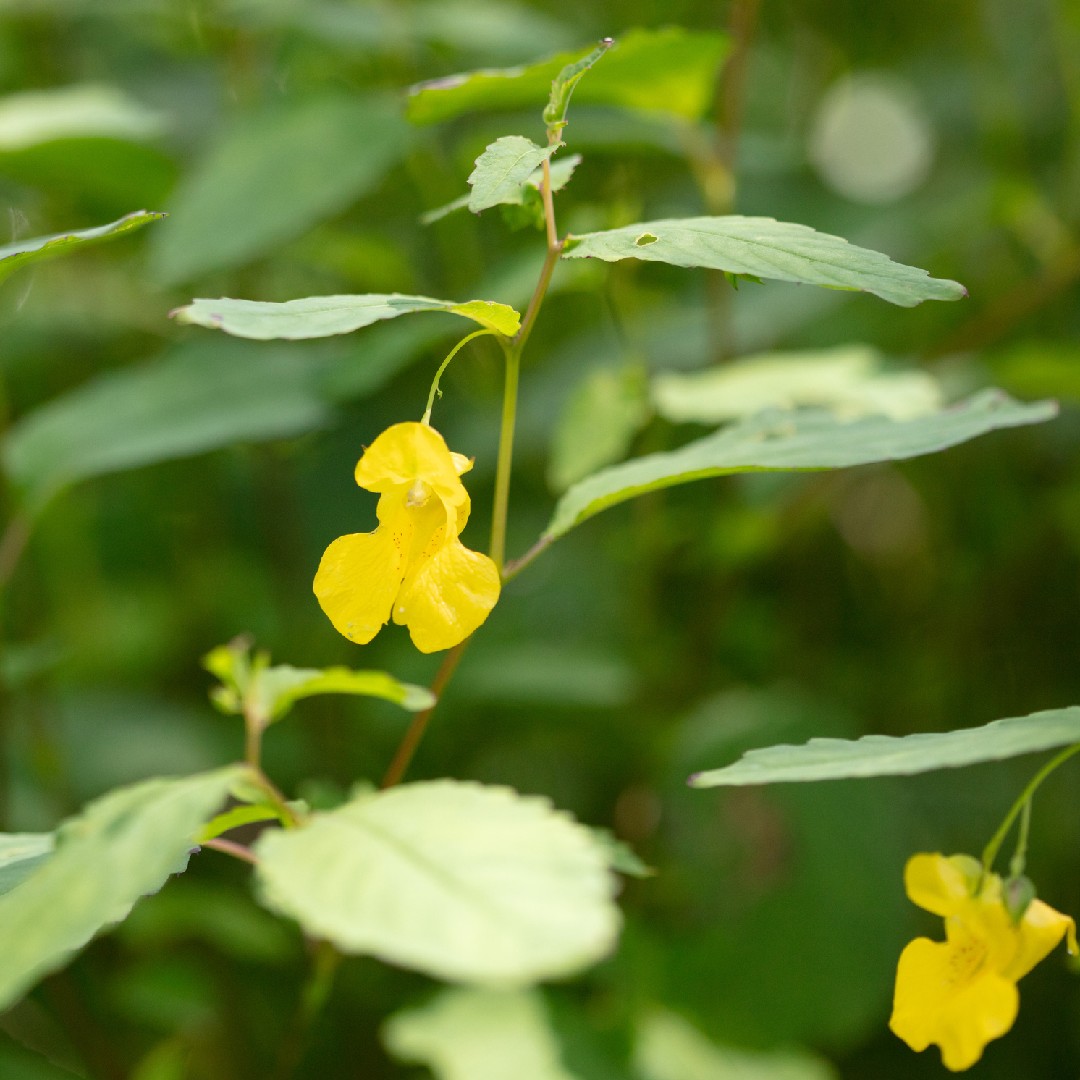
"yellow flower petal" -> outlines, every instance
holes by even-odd
[[[1007,1032],[1015,1020],[1019,1004],[1019,996],[1014,983],[986,966],[985,944],[969,935],[956,935],[944,944],[921,938],[912,941],[903,951],[898,965],[891,1030],[916,1051],[922,1051],[933,1042],[941,1048],[943,1064],[955,1071],[966,1069],[977,1061],[987,1043]]]
[[[320,605],[336,629],[353,642],[363,644],[369,642],[389,619],[393,603],[405,573],[405,561],[401,534],[383,526],[371,533],[345,535],[333,541],[325,551],[314,580],[314,591]]]
[[[442,436],[428,425],[417,422],[404,422],[392,426],[381,433],[365,451],[356,467],[355,478],[358,485],[373,492],[384,493],[399,487],[408,488],[418,481],[428,485],[439,499],[448,506],[459,506],[467,496],[459,477],[457,466]]]
[[[907,894],[915,904],[935,914],[944,915],[952,914],[971,899],[981,871],[979,863],[969,856],[961,855],[946,857],[940,854],[924,854],[913,855],[906,864],[904,877]]]
[[[465,548],[457,539],[453,539],[413,571],[401,590],[393,611],[394,622],[406,624],[415,647],[425,653],[451,648],[472,634],[484,621],[498,599],[501,585],[498,569],[489,557]]]
[[[1036,898],[1027,908],[1019,924],[1014,931],[1017,937],[1017,947],[1008,965],[1003,968],[1002,973],[1005,977],[1017,981],[1026,974],[1061,942],[1063,938],[1068,938],[1069,951],[1075,953],[1076,949],[1075,924],[1073,919],[1060,913]]]
[[[451,451],[451,457],[455,467],[456,472],[460,476],[469,471],[473,468],[474,460],[465,455]]]

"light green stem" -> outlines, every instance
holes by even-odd
[[[506,370],[495,484],[490,549],[490,555],[501,576],[505,560],[507,518],[508,514],[510,479],[513,455],[513,444],[516,419],[521,350],[519,345],[512,343],[504,346],[506,361]]]
[[[1024,810],[1043,781],[1055,770],[1066,761],[1080,752],[1080,742],[1063,750],[1043,766],[1026,786],[1011,808],[1000,826],[984,850],[981,860],[984,872],[990,872],[997,855],[1015,820]],[[1026,835],[1022,838],[1026,845]]]
[[[430,388],[425,411],[422,418],[422,423],[429,424],[434,402],[439,392],[439,383],[444,372],[453,358],[467,343],[481,336],[497,334],[493,329],[484,328],[470,334],[457,343],[443,361],[437,371]]]

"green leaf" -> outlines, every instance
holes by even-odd
[[[519,796],[513,790],[445,780],[403,786],[359,796],[337,810],[315,815],[301,828],[262,834],[256,846],[265,903],[273,910],[296,918],[307,933],[327,939],[347,953],[369,954],[445,979],[490,984],[519,984],[575,972],[610,952],[620,925],[605,855],[588,831],[541,798]]]
[[[911,774],[988,762],[1059,747],[1080,743],[1080,707],[1076,706],[995,721],[980,727],[941,733],[922,733],[901,737],[871,735],[855,740],[833,739],[813,739],[801,746],[780,745],[749,751],[735,764],[693,775],[688,782],[695,787],[727,786]]]
[[[281,665],[268,668],[256,673],[252,692],[259,700],[260,715],[266,715],[272,720],[280,718],[300,699],[321,694],[346,694],[376,697],[392,702],[409,711],[421,711],[435,705],[435,696],[424,687],[405,683],[382,671],[358,671],[343,667],[333,667],[325,669],[304,669]]]
[[[578,83],[583,77],[614,44],[614,40],[605,37],[595,49],[582,59],[568,65],[553,79],[549,101],[543,112],[543,119],[549,133],[561,131],[566,125],[566,120],[570,99]]]
[[[513,308],[493,302],[476,300],[463,303],[393,293],[307,297],[278,303],[226,298],[214,299],[199,298],[172,313],[177,321],[223,331],[231,335],[258,340],[284,339],[296,340],[344,334],[380,321],[418,312],[432,311],[458,314],[511,337],[520,326],[520,316]]]
[[[940,410],[942,393],[935,379],[924,371],[886,371],[880,353],[864,345],[849,345],[831,349],[752,355],[714,369],[687,374],[662,372],[653,379],[651,389],[656,411],[672,422],[716,423],[746,417],[768,408],[822,407],[846,418],[880,414],[900,421]]]
[[[475,213],[501,203],[523,201],[522,190],[531,174],[557,149],[557,144],[541,147],[522,136],[506,136],[490,144],[476,160],[475,167],[467,180],[472,189],[468,201],[468,208]]]
[[[931,278],[924,270],[896,263],[883,254],[849,244],[846,240],[797,224],[767,218],[735,215],[661,220],[567,238],[562,257],[616,261],[629,258],[688,267],[705,267],[733,274],[869,292],[897,305],[913,306],[927,299],[956,300],[966,295],[964,287],[951,280]]]
[[[642,494],[689,481],[741,472],[826,470],[885,461],[902,460],[940,451],[996,429],[1043,422],[1057,415],[1055,402],[1019,403],[991,389],[940,412],[903,421],[874,416],[846,422],[825,412],[764,413],[673,450],[637,458],[594,474],[570,488],[559,501],[544,536],[553,540],[602,510]]]
[[[635,436],[647,422],[651,414],[644,367],[629,365],[618,369],[599,368],[588,373],[573,393],[562,411],[554,431],[547,479],[554,490],[561,491],[590,474],[625,457]]]
[[[704,115],[711,105],[718,69],[728,50],[727,38],[720,33],[691,31],[672,27],[655,30],[630,30],[618,40],[603,62],[575,91],[578,103],[602,104],[695,120]],[[432,123],[451,119],[478,109],[502,109],[543,105],[551,97],[552,83],[564,69],[589,55],[584,50],[560,54],[532,65],[501,69],[482,69],[412,86],[406,115],[415,123]]]
[[[159,359],[136,368],[102,376],[28,414],[11,428],[0,447],[0,462],[30,512],[36,512],[63,489],[83,479],[191,455],[235,443],[292,436],[326,424],[331,414],[319,387],[319,372],[286,346],[269,350],[237,342],[199,342],[176,348]]]
[[[50,856],[54,848],[55,837],[51,832],[42,834],[0,834],[0,895],[7,893],[22,881]]]
[[[628,844],[618,838],[608,830],[597,828],[592,830],[594,838],[606,855],[611,869],[628,877],[645,878],[654,876],[656,871],[645,863]]]
[[[536,198],[543,174],[539,167],[533,171],[522,184],[507,188],[500,199],[501,205],[524,205],[529,197]],[[557,192],[565,187],[582,158],[580,154],[572,154],[551,163],[549,170],[551,179],[552,192]],[[427,212],[419,217],[422,224],[431,224],[457,210],[469,208],[470,195],[466,194],[444,205]]]
[[[831,1080],[836,1074],[825,1062],[808,1054],[791,1051],[753,1052],[717,1046],[676,1014],[657,1010],[648,1014],[641,1022],[636,1041],[634,1058],[635,1072],[643,1080]]]
[[[18,150],[61,139],[96,137],[139,140],[161,133],[163,117],[132,100],[117,88],[105,85],[85,84],[18,93],[0,98],[0,153]]]
[[[101,242],[132,231],[165,217],[162,212],[136,211],[106,225],[14,242],[0,247],[0,282],[20,266],[33,261],[40,261],[67,253],[69,249]]]
[[[8,1007],[45,974],[58,968],[102,929],[122,920],[141,896],[158,891],[169,877],[185,869],[196,832],[219,807],[239,770],[236,766],[180,779],[155,779],[113,791],[89,804],[80,815],[64,823],[57,832],[55,851],[36,872],[0,898],[0,953],[5,958],[0,968],[0,1010]]]
[[[374,188],[407,151],[408,132],[396,103],[384,98],[331,97],[307,101],[239,120],[176,192],[169,226],[157,235],[151,252],[153,274],[164,283],[180,282],[211,271],[245,264],[304,233],[317,223],[341,211]]]
[[[560,1048],[550,1026],[542,998],[536,991],[505,991],[478,989],[445,989],[429,1004],[393,1015],[383,1029],[383,1042],[398,1061],[426,1064],[439,1080],[505,1080],[510,1062],[514,1075],[522,1080],[575,1080],[560,1061]]]
[[[236,806],[216,816],[206,823],[196,834],[194,838],[195,843],[201,845],[232,829],[251,824],[272,821],[283,821],[283,812],[280,808],[267,804],[250,804]]]

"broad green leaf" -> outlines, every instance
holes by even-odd
[[[0,895],[7,893],[22,881],[50,856],[54,848],[55,837],[51,832],[42,834],[0,834]]]
[[[285,437],[309,431],[326,423],[331,413],[319,389],[319,371],[286,346],[269,350],[236,342],[201,342],[182,346],[143,366],[102,376],[28,414],[9,430],[0,450],[0,461],[28,509],[34,513],[61,490],[83,479],[191,455],[236,443]]]
[[[522,184],[506,189],[500,200],[501,205],[524,205],[529,197],[538,198],[538,190],[543,176],[541,168],[536,168],[525,180]],[[552,162],[549,168],[552,191],[557,192],[565,187],[582,158],[580,154],[572,154]],[[421,224],[431,224],[455,211],[469,207],[470,195],[466,194],[442,206],[427,212],[420,217]]]
[[[696,787],[728,786],[910,774],[988,762],[1059,747],[1080,743],[1080,707],[1075,706],[995,721],[980,727],[941,733],[920,733],[902,737],[871,735],[855,740],[833,739],[813,739],[801,746],[780,745],[749,751],[733,765],[693,775],[689,782]]]
[[[299,699],[322,694],[345,694],[377,697],[394,703],[409,711],[421,711],[432,706],[436,699],[427,688],[401,682],[383,671],[360,671],[342,667],[333,667],[325,669],[303,669],[282,665],[268,668],[257,673],[254,679],[253,693],[262,700],[262,707],[271,720],[281,718]]]
[[[1057,415],[1055,402],[1026,404],[1013,401],[1001,392],[990,389],[946,410],[904,421],[868,417],[846,422],[825,412],[786,413],[769,411],[673,450],[637,458],[594,474],[570,488],[559,501],[544,537],[553,540],[600,511],[634,497],[677,484],[739,472],[827,470],[877,462],[902,460],[943,450],[993,430],[1043,422]]]
[[[850,345],[831,349],[755,355],[699,373],[662,373],[652,379],[652,398],[658,413],[672,422],[716,423],[749,416],[768,408],[824,407],[845,418],[877,414],[901,421],[941,409],[941,390],[933,377],[923,371],[885,371],[880,353],[864,345]]]
[[[807,227],[766,217],[725,216],[658,220],[610,230],[568,237],[562,256],[616,261],[629,258],[688,267],[704,267],[733,274],[869,292],[897,305],[913,306],[927,299],[956,300],[966,295],[964,287],[952,280],[931,278],[924,270],[896,263],[883,254],[849,244],[843,239]]]
[[[467,204],[470,211],[476,213],[500,203],[521,202],[523,198],[522,190],[531,175],[557,148],[557,144],[541,147],[522,136],[506,136],[489,145],[476,160],[475,167],[467,181],[472,188]]]
[[[48,259],[67,252],[71,249],[101,242],[137,229],[167,216],[160,212],[136,211],[106,225],[18,241],[0,247],[0,282],[20,266],[26,263]]]
[[[723,34],[670,27],[657,30],[630,30],[618,40],[603,61],[575,90],[578,103],[603,104],[696,120],[705,114],[712,101],[718,69],[729,47]],[[447,120],[478,109],[503,109],[535,105],[538,109],[549,101],[553,82],[566,67],[588,56],[588,50],[564,53],[528,66],[500,69],[483,69],[419,84],[411,88],[407,115],[414,123],[432,123]]]
[[[380,321],[418,312],[435,311],[461,315],[507,336],[512,336],[520,326],[520,316],[513,308],[493,302],[477,300],[459,303],[397,293],[308,297],[278,303],[226,298],[214,299],[199,298],[171,313],[178,321],[219,330],[235,336],[259,340],[283,339],[296,340],[344,334]]]
[[[646,1015],[640,1023],[635,1046],[634,1065],[640,1080],[831,1080],[836,1074],[825,1062],[808,1054],[791,1051],[753,1052],[717,1046],[676,1014],[657,1010]]]
[[[64,823],[57,832],[55,851],[36,872],[0,898],[0,953],[5,958],[0,968],[0,1010],[10,1006],[41,977],[59,967],[102,929],[122,920],[141,896],[158,891],[171,875],[185,870],[196,832],[220,806],[238,770],[236,766],[180,779],[155,779],[113,791],[89,804],[80,815]]]
[[[383,1029],[383,1041],[393,1056],[403,1062],[425,1064],[439,1080],[505,1080],[510,1062],[515,1080],[576,1080],[561,1063],[560,1048],[550,1026],[543,1002],[537,991],[514,990],[454,989],[444,990],[429,1004],[393,1015]]]
[[[161,116],[131,100],[117,88],[105,85],[83,84],[15,94],[0,98],[0,152],[9,152],[60,139],[99,137],[139,140],[159,134],[163,125]]]
[[[593,51],[583,58],[564,67],[553,80],[549,101],[543,112],[543,120],[550,134],[559,131],[566,126],[566,119],[570,100],[577,85],[584,76],[612,46],[615,42],[610,38],[604,38]]]
[[[332,98],[310,100],[240,120],[219,142],[176,193],[167,229],[161,230],[151,249],[153,275],[167,283],[188,280],[209,271],[241,265],[296,237],[371,191],[406,152],[408,132],[395,103],[383,98]]]
[[[588,373],[570,397],[557,422],[552,441],[548,480],[554,490],[561,491],[590,474],[625,457],[633,438],[647,422],[651,413],[644,368],[629,365],[618,369],[600,368]]]
[[[540,798],[519,796],[513,790],[445,780],[405,785],[377,793],[363,793],[338,810],[314,815],[303,828],[263,833],[256,846],[264,901],[272,910],[296,918],[307,933],[327,939],[347,953],[369,954],[449,980],[508,986],[573,973],[610,952],[620,926],[606,855],[587,830]]]

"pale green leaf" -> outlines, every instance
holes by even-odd
[[[874,349],[858,344],[829,349],[754,355],[705,371],[690,373],[662,373],[654,377],[651,387],[652,399],[658,413],[670,421],[714,424],[751,415],[769,408],[823,407],[845,418],[878,414],[902,421],[939,410],[943,400],[937,381],[928,373],[916,370],[894,372],[883,370],[882,356]]]
[[[395,1014],[383,1028],[383,1042],[399,1061],[425,1064],[439,1080],[506,1080],[509,1062],[516,1080],[575,1080],[560,1061],[560,1048],[550,1026],[543,1002],[537,992],[523,990],[445,989],[430,1004]]]
[[[537,167],[522,184],[507,189],[500,200],[502,205],[523,205],[529,192],[535,199],[543,176],[542,169]],[[552,162],[549,168],[552,191],[557,193],[568,183],[575,169],[582,159],[580,154],[572,154]],[[420,216],[421,224],[432,224],[454,211],[469,208],[470,196],[467,194]]]
[[[718,1046],[681,1018],[669,1012],[657,1010],[646,1015],[640,1024],[635,1045],[634,1060],[636,1074],[643,1080],[831,1080],[836,1075],[826,1062],[809,1054],[792,1051],[753,1052]]]
[[[597,828],[592,830],[594,838],[606,855],[611,869],[628,877],[647,878],[655,875],[656,871],[647,865],[627,843],[621,840],[608,830]]]
[[[140,228],[167,215],[160,212],[136,211],[106,225],[86,229],[54,234],[11,243],[0,247],[0,282],[20,266],[30,262],[48,259],[67,252],[72,249],[101,242]]]
[[[42,834],[0,834],[0,895],[6,893],[16,886],[48,858],[53,850],[55,838],[51,832]]]
[[[219,330],[232,335],[257,340],[285,339],[296,340],[344,334],[380,321],[418,312],[447,312],[458,314],[511,337],[520,325],[520,315],[510,307],[487,301],[457,302],[395,294],[339,295],[308,297],[278,303],[228,298],[213,299],[199,298],[171,313],[178,321]]]
[[[965,288],[952,280],[932,278],[923,270],[894,262],[884,254],[850,244],[842,238],[818,232],[807,226],[767,218],[735,215],[720,217],[701,217],[652,221],[601,232],[569,237],[562,255],[569,258],[597,258],[608,262],[631,258],[686,267],[704,267],[733,274],[869,292],[897,305],[913,306],[927,299],[956,300],[966,295]]]
[[[727,38],[719,33],[690,31],[674,27],[653,30],[633,29],[620,37],[603,61],[576,89],[576,102],[607,105],[692,119],[701,118],[712,104],[718,68],[728,50]],[[549,101],[553,81],[567,66],[584,58],[591,49],[561,54],[531,65],[504,69],[483,69],[419,84],[411,88],[407,116],[415,123],[431,123],[447,120],[478,109],[504,109],[535,105],[538,109]]]
[[[283,812],[280,808],[267,804],[244,804],[235,806],[211,819],[195,834],[194,841],[200,845],[205,844],[208,840],[213,839],[232,829],[246,825],[271,821],[283,821]]]
[[[254,676],[251,691],[256,700],[259,714],[268,716],[271,720],[280,718],[300,699],[322,694],[344,694],[377,697],[394,703],[410,711],[421,711],[432,706],[436,700],[427,688],[401,682],[385,672],[354,670],[344,667],[333,667],[325,669],[302,669],[280,664],[260,671]]]
[[[285,437],[309,431],[326,423],[331,415],[319,385],[319,372],[288,348],[262,349],[239,342],[200,342],[183,346],[146,365],[102,376],[24,416],[7,434],[0,448],[0,461],[28,509],[34,513],[61,490],[83,479],[191,455],[235,443]]]
[[[544,536],[551,540],[605,509],[639,495],[686,482],[739,472],[828,470],[885,461],[902,460],[940,451],[996,429],[1043,422],[1057,415],[1054,402],[1023,404],[991,389],[940,412],[900,422],[881,417],[868,417],[846,422],[825,412],[763,413],[674,450],[637,458],[594,474],[570,488],[559,501]]]
[[[60,139],[98,137],[139,140],[159,134],[163,126],[161,115],[131,100],[115,86],[83,84],[17,93],[0,98],[0,152],[15,151]]]
[[[169,283],[187,280],[208,271],[242,265],[298,236],[374,189],[407,150],[408,132],[397,103],[381,97],[334,97],[311,100],[240,119],[221,139],[176,192],[167,228],[161,229],[152,246],[152,270],[158,279]]]
[[[570,100],[577,85],[584,76],[612,46],[615,42],[610,38],[604,38],[595,49],[583,58],[564,67],[552,81],[549,101],[543,112],[543,120],[549,132],[557,132],[566,126],[566,119]]]
[[[522,190],[530,175],[557,149],[557,145],[542,147],[521,136],[506,136],[490,144],[476,160],[475,167],[467,181],[472,189],[468,201],[468,208],[475,213],[501,203],[522,201]]]
[[[699,773],[689,779],[693,787],[725,786],[913,774],[940,769],[972,765],[1080,743],[1080,707],[1075,706],[995,721],[984,726],[941,733],[920,733],[902,737],[871,735],[855,740],[818,738],[799,746],[781,745],[748,751],[740,760],[728,766]]]
[[[155,779],[113,791],[89,804],[80,815],[64,823],[57,832],[55,852],[36,871],[0,899],[0,1008],[7,1008],[45,974],[61,966],[101,930],[123,919],[141,896],[158,891],[170,876],[185,869],[197,830],[218,810],[239,768],[233,767],[179,779]]]
[[[590,474],[625,457],[633,438],[648,420],[651,414],[645,372],[642,367],[630,365],[619,369],[599,368],[588,373],[573,393],[563,409],[554,430],[547,478],[554,490],[561,491]]]
[[[264,833],[256,845],[264,900],[272,910],[296,918],[307,933],[327,939],[346,953],[368,954],[448,980],[505,985],[570,974],[605,956],[614,945],[620,921],[606,858],[590,832],[540,798],[519,796],[513,790],[445,780],[405,785],[377,793],[363,793],[338,810],[315,815],[302,828]]]

